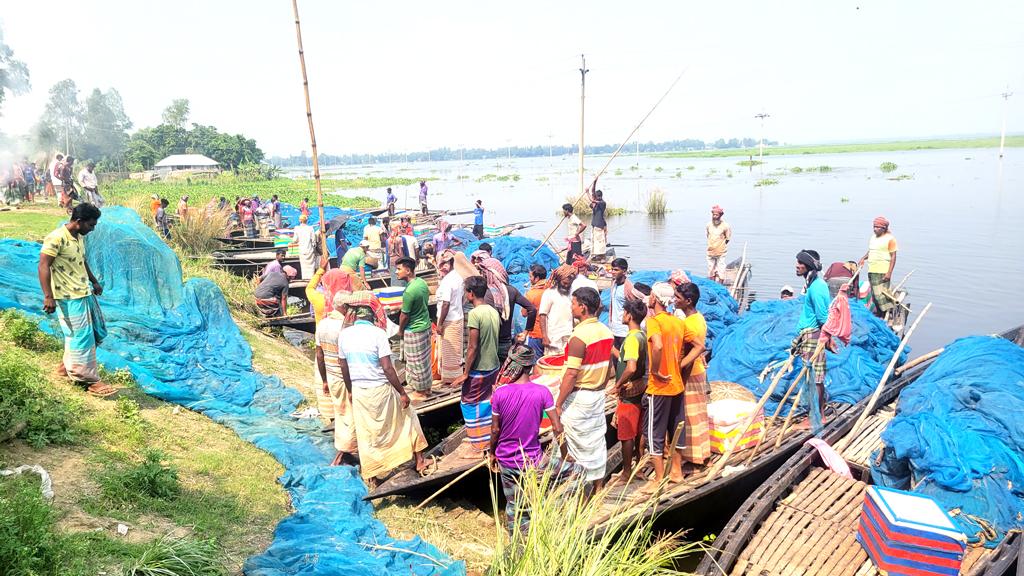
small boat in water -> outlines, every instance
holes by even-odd
[[[881,434],[895,414],[896,403],[901,392],[923,374],[936,356],[925,355],[926,360],[908,369],[880,395],[877,405],[859,429],[854,431],[854,418],[833,421],[824,432],[821,438],[830,445],[842,447],[839,454],[849,463],[854,479],[830,472],[814,447],[803,446],[774,474],[748,497],[705,553],[697,572],[708,576],[729,575],[773,576],[781,574],[870,576],[879,573],[856,537],[866,489],[871,482],[872,455],[882,447]],[[1020,533],[1010,533],[996,548],[968,547],[959,573],[974,576],[1009,576],[1017,561],[1022,539]],[[1024,326],[1000,335],[1024,347]],[[851,414],[858,417],[867,406],[863,400]]]

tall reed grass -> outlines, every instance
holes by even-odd
[[[123,569],[122,576],[219,576],[226,573],[218,559],[218,550],[215,544],[209,541],[173,537],[169,535],[155,542],[137,558],[129,562]]]
[[[207,254],[220,246],[217,238],[223,236],[228,227],[228,215],[226,211],[209,210],[197,207],[191,209],[173,225],[171,232],[171,243],[187,255],[194,256]]]
[[[667,199],[664,191],[656,187],[648,192],[645,203],[646,205],[646,210],[649,215],[661,216],[667,212]]]

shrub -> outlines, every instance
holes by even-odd
[[[153,543],[137,558],[127,563],[121,573],[125,576],[216,576],[224,573],[223,567],[218,560],[218,548],[212,541],[173,537],[169,535]]]
[[[40,491],[39,477],[33,473],[10,478],[0,478],[0,572],[5,574],[42,575],[56,574],[60,564],[60,540],[54,531],[55,515],[53,509],[44,499]]]
[[[11,309],[0,312],[0,330],[17,346],[31,350],[41,352],[56,351],[62,348],[61,342],[54,337],[40,331],[37,323],[31,320],[19,311]]]
[[[143,462],[124,466],[112,466],[100,475],[99,482],[105,497],[112,501],[129,504],[145,498],[170,499],[177,497],[180,492],[180,485],[176,468],[164,464],[165,455],[158,450],[146,450]]]
[[[658,216],[663,215],[667,212],[667,200],[663,191],[659,188],[654,188],[647,194],[646,203],[646,210],[649,215],[654,215]]]
[[[744,160],[737,162],[737,165],[744,167],[750,167],[759,165],[763,163],[762,161],[749,159],[748,160]]]
[[[170,242],[188,256],[205,255],[219,247],[220,243],[217,239],[225,234],[228,227],[228,214],[222,211],[210,210],[198,207],[193,207],[172,226]]]
[[[797,166],[791,168],[791,172],[795,174],[798,174],[804,171],[803,170],[801,167]]]
[[[898,165],[892,162],[887,161],[882,163],[878,168],[884,173],[889,173],[895,171],[898,167]]]
[[[76,398],[65,397],[47,388],[45,376],[27,354],[15,349],[0,351],[0,437],[9,434],[26,439],[34,448],[50,444],[70,444],[76,440],[79,432],[79,413],[82,407],[81,401]]]

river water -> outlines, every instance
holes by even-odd
[[[817,249],[825,263],[856,259],[865,254],[874,216],[886,215],[900,246],[893,282],[914,271],[907,281],[912,309],[919,312],[928,301],[934,305],[911,339],[916,354],[937,348],[960,336],[997,332],[1024,322],[1024,307],[1017,293],[1024,279],[1024,149],[1011,149],[1000,162],[997,149],[974,149],[765,157],[764,165],[751,168],[737,165],[744,158],[674,159],[627,155],[615,158],[599,185],[610,205],[636,211],[609,219],[609,238],[634,269],[684,268],[704,275],[705,228],[711,205],[721,204],[734,232],[729,257],[738,258],[746,244],[748,261],[753,264],[752,286],[760,299],[776,298],[782,285],[800,286],[794,272],[794,256],[800,249]],[[577,187],[577,157],[566,157],[332,167],[324,169],[324,175],[430,177],[430,208],[469,210],[477,197],[484,202],[487,224],[540,220],[519,234],[541,238],[560,220],[559,207]],[[647,193],[655,187],[665,191],[670,212],[659,219],[642,213]],[[418,185],[395,187],[400,205],[416,205]],[[609,157],[595,156],[586,158],[587,184]],[[382,189],[344,192],[382,198]],[[894,162],[899,168],[887,174],[879,169],[883,162]],[[805,170],[819,165],[832,168],[826,172]],[[551,240],[561,243],[565,233],[559,230]],[[777,184],[755,186],[762,179],[776,180]],[[452,219],[469,223],[471,215]]]

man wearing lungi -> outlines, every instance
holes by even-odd
[[[469,335],[464,374],[454,381],[452,385],[461,385],[461,408],[465,422],[469,449],[465,452],[467,457],[479,457],[489,447],[492,421],[491,393],[499,375],[498,340],[500,317],[497,311],[484,301],[488,289],[486,280],[481,276],[469,276],[464,282],[465,298],[473,306],[467,316]]]
[[[431,396],[432,375],[431,362],[431,323],[428,306],[430,292],[426,282],[415,274],[416,261],[410,258],[402,258],[396,262],[396,272],[399,278],[408,284],[403,292],[398,334],[403,346],[407,382],[413,389],[412,397],[419,402]]]

